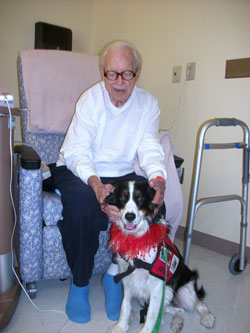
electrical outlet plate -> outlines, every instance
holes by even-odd
[[[173,68],[172,79],[172,83],[180,83],[181,81],[182,66],[174,66]]]
[[[196,63],[194,62],[190,63],[187,63],[186,68],[186,80],[188,81],[190,80],[194,80],[195,79],[195,75]]]
[[[9,106],[11,108],[15,107],[14,106],[14,99],[13,95],[8,94],[4,94],[4,93],[0,95],[0,106],[5,107],[7,107],[9,103]],[[6,98],[8,102],[8,103],[7,105]]]

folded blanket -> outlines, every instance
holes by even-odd
[[[165,165],[167,170],[167,174],[166,189],[164,197],[164,201],[166,208],[166,219],[169,223],[171,227],[170,233],[169,235],[172,241],[173,241],[182,216],[183,210],[183,196],[180,182],[174,161],[174,155],[178,156],[178,152],[175,149],[171,142],[170,137],[170,133],[167,131],[160,131],[160,140],[164,150],[165,156]],[[141,175],[145,177],[143,170],[139,166],[138,158],[134,164],[134,169],[137,175]]]
[[[28,120],[28,131],[37,132],[65,133],[73,115],[75,103],[82,92],[101,79],[98,64],[98,56],[78,53],[68,51],[50,50],[24,50],[19,53],[21,58],[23,81],[28,107],[30,110]]]

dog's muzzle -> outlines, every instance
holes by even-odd
[[[125,217],[126,222],[125,227],[128,230],[133,230],[136,226],[137,225],[132,222],[134,222],[136,218],[136,214],[132,212],[127,212],[124,217]]]

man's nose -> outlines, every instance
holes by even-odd
[[[116,81],[117,84],[121,85],[123,82],[122,76],[120,75],[118,75]]]

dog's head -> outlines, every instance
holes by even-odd
[[[106,204],[117,206],[120,211],[121,216],[121,220],[116,223],[124,232],[137,234],[138,236],[144,234],[148,230],[149,226],[148,222],[148,218],[153,214],[155,206],[152,202],[155,194],[155,189],[151,188],[147,182],[141,182],[130,181],[126,182],[119,182],[114,185],[115,189],[106,199]]]

